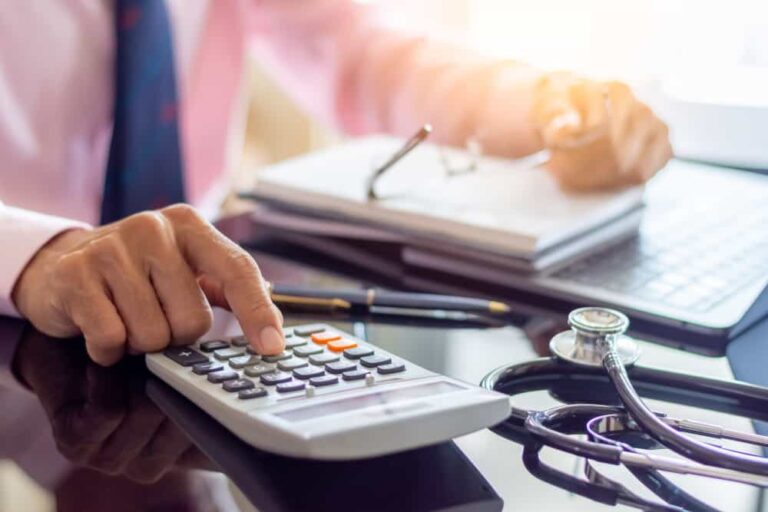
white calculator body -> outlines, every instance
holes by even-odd
[[[263,450],[289,456],[317,459],[338,460],[371,457],[437,443],[499,423],[511,413],[507,395],[482,389],[429,371],[328,325],[314,324],[286,328],[286,351],[278,356],[260,356],[253,353],[243,336],[202,341],[188,347],[169,347],[165,352],[146,355],[149,370],[180,392],[246,442]]]

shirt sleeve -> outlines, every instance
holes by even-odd
[[[378,132],[409,136],[425,123],[433,124],[435,141],[463,146],[470,138],[478,140],[487,152],[506,156],[519,156],[539,150],[541,142],[530,121],[533,89],[541,76],[539,69],[514,61],[503,61],[479,54],[451,43],[387,25],[381,8],[374,4],[347,0],[250,0],[257,7],[250,10],[251,47],[259,60],[306,110],[328,123],[354,135]]]
[[[70,229],[81,228],[89,229],[89,225],[78,221],[43,214],[9,206],[0,203],[0,245],[3,249],[0,253],[0,315],[13,316],[19,317],[20,315],[12,301],[12,291],[22,271],[38,250],[56,235]]]

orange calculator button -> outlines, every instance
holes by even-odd
[[[326,344],[329,342],[341,339],[341,335],[329,332],[321,332],[323,333],[318,333],[311,335],[312,341],[318,344]]]
[[[330,350],[334,352],[341,352],[358,346],[357,343],[351,340],[342,339],[335,341],[329,342],[327,345]]]

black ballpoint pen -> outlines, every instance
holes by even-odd
[[[277,304],[352,310],[365,310],[375,307],[439,310],[486,314],[502,314],[510,312],[509,306],[501,302],[475,298],[433,294],[402,292],[372,289],[323,289],[282,284],[268,284],[272,300]]]

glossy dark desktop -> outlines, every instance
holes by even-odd
[[[279,457],[248,447],[166,385],[147,373],[141,357],[129,358],[113,368],[101,368],[88,361],[80,340],[51,340],[18,320],[1,320],[0,343],[19,383],[0,388],[4,408],[16,414],[17,421],[0,422],[0,455],[21,469],[47,494],[58,511],[219,510],[535,510],[608,510],[597,494],[592,499],[572,493],[523,460],[523,447],[486,429],[448,443],[366,461],[325,463]],[[466,321],[376,315],[354,316],[285,311],[287,325],[322,319],[431,370],[476,384],[494,367],[546,355],[549,337],[563,328],[564,313],[556,305],[532,304],[491,289],[476,289],[468,283],[442,281],[389,263],[386,247],[364,247],[338,258],[306,241],[280,239],[240,218],[223,224],[226,233],[251,247],[267,279],[274,282],[330,287],[382,286],[391,288],[484,295],[512,302],[515,311],[503,323],[478,319]],[[757,510],[763,494],[755,488],[688,477],[674,477],[675,483],[719,510]],[[727,362],[644,343],[645,363],[727,377],[731,375]],[[593,390],[576,382],[515,397],[528,408],[546,408],[571,396],[588,396]],[[751,428],[749,421],[718,413],[701,413],[692,407],[652,402],[664,411],[743,429]],[[580,459],[544,448],[539,454],[540,463],[572,478],[584,478]],[[621,468],[608,467],[602,469],[637,492],[654,497]],[[234,334],[238,327],[229,315],[220,311],[215,319],[214,334]]]

